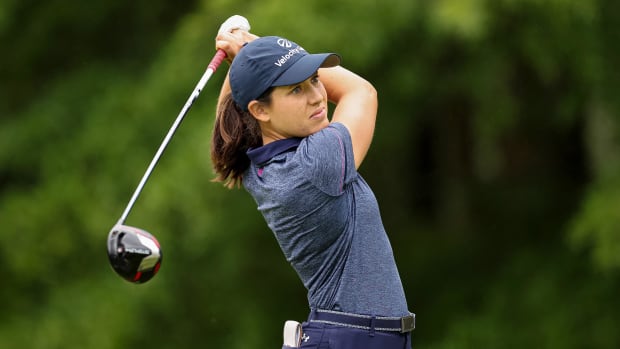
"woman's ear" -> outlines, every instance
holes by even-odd
[[[270,116],[269,115],[268,111],[263,104],[255,100],[252,100],[248,105],[248,109],[250,113],[255,118],[260,121],[266,122],[269,121]]]

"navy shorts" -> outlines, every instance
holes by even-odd
[[[302,324],[303,332],[303,336],[300,348],[313,349],[411,349],[411,333],[388,332],[360,329],[317,322],[305,322]]]

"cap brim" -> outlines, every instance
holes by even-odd
[[[271,84],[271,86],[280,86],[293,85],[302,82],[310,77],[320,68],[334,67],[340,64],[341,60],[339,55],[332,53],[324,53],[320,54],[309,54],[304,56],[297,61]]]

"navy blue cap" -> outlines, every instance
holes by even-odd
[[[238,106],[247,111],[249,103],[259,97],[270,87],[291,85],[299,83],[309,78],[321,67],[332,67],[340,64],[340,56],[333,53],[310,54],[297,44],[284,38],[273,36],[265,36],[257,39],[245,45],[238,53],[231,65],[229,76],[233,99]]]

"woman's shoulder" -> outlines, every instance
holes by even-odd
[[[337,122],[333,122],[321,130],[305,138],[304,139],[304,146],[311,146],[315,144],[333,143],[342,146],[346,147],[348,143],[351,144],[351,139],[350,134],[348,130],[344,124]]]

